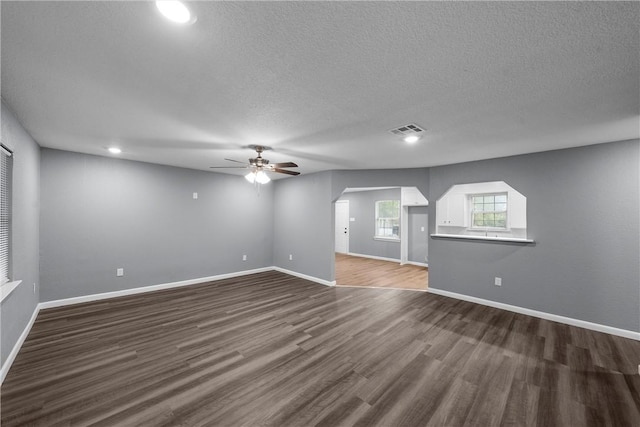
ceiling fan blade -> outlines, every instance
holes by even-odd
[[[272,172],[281,173],[296,176],[300,174],[300,172],[286,170],[284,169],[273,168],[275,169],[272,169]]]
[[[238,163],[245,164],[247,163],[245,162],[239,161],[231,159],[226,158],[223,160],[225,160]]]
[[[273,167],[278,168],[283,168],[298,167],[298,165],[292,162],[285,162],[283,163],[278,163],[272,164]]]

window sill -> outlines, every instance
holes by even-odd
[[[472,228],[471,227],[467,228],[468,233],[469,232],[482,233],[488,232],[486,233],[497,233],[495,232],[502,233],[510,233],[512,229],[508,228]]]
[[[374,240],[390,242],[394,242],[399,243],[401,239],[397,238],[391,238],[375,236],[373,238]]]
[[[18,281],[14,281],[8,282],[0,286],[0,302],[3,302],[15,289],[22,281],[20,280],[16,280]]]
[[[481,236],[465,235],[443,234],[431,234],[431,237],[438,238],[448,238],[455,239],[472,240],[489,241],[493,241],[515,243],[521,243],[528,244],[535,243],[535,241],[531,239],[518,238],[508,237],[499,237]]]

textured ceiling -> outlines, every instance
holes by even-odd
[[[304,174],[326,169],[397,168],[430,166],[640,137],[640,2],[189,2],[198,22],[188,26],[173,25],[161,17],[151,2],[1,2],[1,85],[3,99],[41,146],[102,155],[112,143],[123,147],[122,158],[200,169],[225,165],[224,157],[243,160],[253,156],[247,144],[267,144],[275,149],[264,155],[272,161],[296,161]],[[427,129],[424,139],[410,147],[387,130],[413,122]]]

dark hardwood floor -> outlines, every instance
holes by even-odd
[[[401,265],[397,262],[387,261],[355,256],[339,253],[335,253],[335,266],[336,282],[338,286],[379,287],[398,289],[427,290],[428,286],[428,268],[409,264]]]
[[[426,293],[384,289],[330,288],[280,273],[270,272],[210,283],[41,311],[1,389],[2,427],[23,425],[174,426],[403,426],[514,425],[569,426],[593,425],[640,426],[640,342],[617,337]]]

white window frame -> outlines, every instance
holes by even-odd
[[[509,198],[507,192],[496,192],[494,193],[482,193],[470,194],[468,195],[469,211],[470,230],[505,231],[509,231]],[[491,211],[475,211],[474,197],[494,197],[494,206],[495,204],[495,197],[504,196],[505,198],[504,205],[505,203],[505,211],[499,211],[495,210]],[[504,213],[505,215],[505,227],[493,226],[484,226],[475,225],[474,218],[474,213]]]
[[[400,233],[401,205],[400,200],[392,199],[387,199],[383,200],[379,200],[375,201],[374,234],[374,239],[379,240],[383,240],[400,241]],[[383,202],[396,202],[398,206],[398,217],[379,218],[379,203]],[[382,235],[378,234],[379,230],[378,224],[380,219],[387,220],[393,220],[397,221],[398,227],[397,235]]]
[[[2,165],[0,181],[0,286],[7,284],[11,281],[11,228],[12,168],[13,154],[11,150],[3,144],[0,144],[1,158]]]
[[[0,304],[21,284],[21,280],[12,280],[11,261],[11,221],[12,187],[13,152],[3,144],[0,143],[0,162],[2,162],[0,169],[0,270]]]

